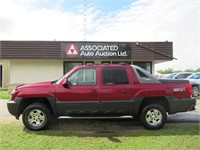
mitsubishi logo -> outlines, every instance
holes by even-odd
[[[77,45],[75,44],[68,44],[65,50],[67,55],[69,55],[67,56],[72,58],[77,56],[79,52],[79,49]]]

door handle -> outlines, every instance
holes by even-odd
[[[91,93],[97,93],[97,90],[91,90]]]
[[[123,92],[121,93],[126,93],[124,94],[129,93],[129,91],[125,89],[121,91]]]

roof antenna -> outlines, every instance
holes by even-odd
[[[83,11],[84,9],[84,18],[83,22],[84,28],[84,35],[83,40],[86,41],[87,41],[87,0],[84,0]]]

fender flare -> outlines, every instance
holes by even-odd
[[[57,117],[58,114],[56,106],[56,101],[57,101],[55,97],[46,97],[50,105],[54,116]]]

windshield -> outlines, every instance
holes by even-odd
[[[193,74],[189,76],[188,75],[187,79],[200,79],[200,74]]]

